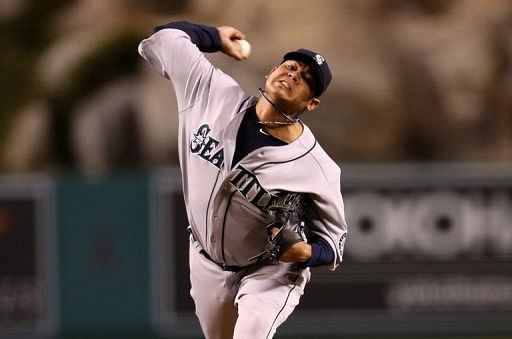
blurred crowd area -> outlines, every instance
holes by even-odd
[[[151,34],[153,26],[176,20],[186,20],[215,26],[231,25],[245,33],[253,48],[251,58],[240,63],[220,53],[207,55],[213,63],[235,78],[249,94],[258,95],[257,88],[263,85],[265,74],[280,61],[285,52],[302,47],[320,51],[327,58],[333,73],[333,80],[317,111],[305,113],[302,118],[315,132],[321,144],[339,162],[407,162],[411,161],[474,162],[512,162],[512,2],[507,0],[127,0],[0,0],[0,168],[4,171],[103,170],[173,166],[177,164],[177,108],[171,83],[155,74],[137,53],[138,42]]]

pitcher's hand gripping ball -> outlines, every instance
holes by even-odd
[[[251,47],[250,43],[246,40],[240,39],[236,39],[238,40],[234,40],[235,45],[236,45],[238,50],[242,55],[244,58],[248,58],[251,52]]]

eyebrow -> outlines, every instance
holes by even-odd
[[[290,62],[291,62],[295,65],[299,65],[301,69],[300,73],[305,80],[312,85],[314,85],[313,80],[314,82],[314,79],[312,71],[311,66],[310,66],[302,61],[294,60],[286,60]]]
[[[302,76],[311,88],[312,91],[315,92],[316,84],[315,86],[315,81],[313,73],[311,66],[301,61],[296,61],[301,67],[302,68],[301,72]]]

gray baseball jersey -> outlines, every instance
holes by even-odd
[[[308,127],[303,123],[303,133],[299,138],[285,146],[269,146],[257,149],[246,156],[237,164],[232,163],[238,129],[247,108],[256,104],[257,98],[248,96],[232,78],[213,66],[190,40],[188,34],[176,29],[163,29],[139,43],[139,52],[157,72],[172,81],[177,98],[179,113],[179,156],[182,173],[184,197],[191,230],[198,243],[217,264],[232,266],[246,266],[250,264],[248,259],[260,253],[267,240],[265,228],[269,221],[263,209],[281,191],[308,193],[312,203],[308,209],[306,227],[309,233],[321,237],[329,243],[336,255],[329,269],[334,269],[341,263],[347,228],[342,197],[340,190],[340,169],[321,147]]]

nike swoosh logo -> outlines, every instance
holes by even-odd
[[[259,129],[260,133],[264,134],[268,136],[270,136],[267,132],[262,129],[264,128],[261,128]]]

